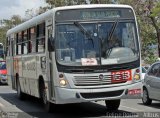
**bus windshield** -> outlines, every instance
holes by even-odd
[[[121,20],[117,21],[103,22],[105,21],[99,22],[84,22],[62,23],[57,23],[56,28],[56,38],[55,36],[56,41],[55,45],[56,49],[56,58],[59,63],[63,65],[78,66],[92,66],[101,65],[120,64],[125,63],[132,62],[137,60],[139,56],[138,46],[138,42],[135,24],[134,20],[127,20],[119,21]]]

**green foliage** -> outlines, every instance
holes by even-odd
[[[53,7],[51,8],[55,7],[64,6],[77,5],[86,4],[87,2],[87,0],[46,0],[47,3]],[[89,0],[91,4],[105,4],[112,3],[113,0]]]
[[[10,18],[12,19],[5,19],[1,20],[0,33],[0,43],[3,43],[5,46],[6,35],[7,31],[11,28],[14,27],[22,22],[21,17],[18,15],[14,15]]]
[[[92,0],[92,2],[90,3],[95,4],[107,4],[112,3],[113,0]]]
[[[154,53],[155,51],[155,49],[149,49],[147,52],[145,60],[144,58],[145,63],[150,64],[151,64],[157,61],[158,58],[156,57]]]
[[[6,37],[6,33],[7,29],[5,28],[0,28],[0,43],[6,44],[5,43]]]
[[[46,0],[47,3],[53,7],[65,6],[74,5],[79,5],[77,4],[81,5],[79,4],[85,4],[85,1],[83,0]]]
[[[154,17],[160,17],[160,2],[157,2],[155,7],[152,9],[152,13],[151,16]]]

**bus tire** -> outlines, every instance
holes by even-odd
[[[142,101],[144,105],[149,105],[153,102],[152,101],[149,97],[148,92],[146,88],[143,89],[143,94]]]
[[[53,107],[52,103],[47,100],[47,93],[45,87],[44,82],[40,82],[40,98],[43,104],[44,109],[46,110],[44,111],[51,113],[49,112],[53,112],[53,108],[52,105]]]
[[[17,80],[17,85],[16,83],[17,87],[16,86],[17,90],[17,95],[20,100],[25,100],[26,95],[24,95],[26,94],[21,91],[21,88],[20,83],[18,78]]]
[[[106,103],[107,110],[118,110],[118,109],[120,105],[120,99],[116,100],[105,100],[105,105]]]

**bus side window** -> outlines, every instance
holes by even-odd
[[[40,52],[44,52],[45,50],[45,23],[42,23],[38,25],[37,28],[37,43],[36,41],[37,45],[37,51]]]
[[[28,52],[28,31],[26,29],[23,33],[23,37],[22,35],[23,41],[22,45],[23,47],[22,46],[23,51],[22,49],[23,54],[27,54]]]
[[[37,41],[38,45],[38,52],[44,52],[45,50],[45,38],[41,38],[43,39],[40,39]]]
[[[29,39],[28,48],[28,52],[31,53],[36,52],[36,27],[33,27],[29,29]]]
[[[16,41],[17,39],[16,43],[17,49],[16,47],[17,51],[16,52],[18,53],[15,53],[19,55],[22,54],[22,32],[21,32],[17,33]]]

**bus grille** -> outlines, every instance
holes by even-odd
[[[123,94],[124,90],[119,90],[117,91],[106,92],[92,93],[80,93],[82,97],[86,99],[99,98],[112,97],[114,97],[122,95],[122,92]]]
[[[103,85],[116,84],[120,83],[124,83],[127,81],[116,82],[118,83],[112,83],[112,75],[104,75],[104,78],[102,79],[99,78],[99,76],[74,76],[74,77],[73,81],[75,86],[94,86]]]

